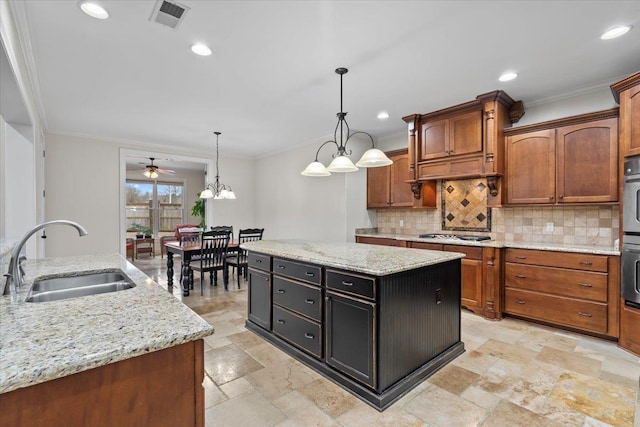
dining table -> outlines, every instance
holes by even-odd
[[[182,290],[183,296],[189,296],[191,288],[193,290],[193,272],[189,267],[190,263],[194,256],[198,256],[201,251],[201,246],[199,243],[195,244],[191,243],[182,244],[177,241],[171,241],[164,244],[167,255],[167,274],[168,286],[173,287],[174,264],[173,255],[179,255],[182,261],[181,266],[181,281],[180,285]],[[227,247],[227,254],[233,254],[237,253],[239,246],[238,242],[230,241]],[[227,268],[222,274],[228,274]]]

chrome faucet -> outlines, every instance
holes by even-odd
[[[3,275],[7,277],[5,284],[3,295],[16,295],[18,290],[23,284],[24,271],[21,265],[21,261],[27,258],[23,255],[20,255],[21,251],[29,237],[39,230],[51,224],[62,224],[71,226],[77,229],[80,237],[84,236],[88,234],[86,230],[82,226],[75,222],[66,220],[54,220],[42,223],[35,226],[24,235],[14,248],[10,259],[7,273]]]

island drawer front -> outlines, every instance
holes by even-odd
[[[273,280],[272,295],[273,303],[303,315],[309,317],[318,322],[322,321],[322,296],[320,288],[292,281],[288,279],[274,276]]]
[[[318,358],[322,358],[322,332],[320,324],[309,320],[277,306],[273,306],[273,332],[277,335],[308,352]]]
[[[261,270],[270,271],[271,267],[271,258],[270,256],[252,252],[249,252],[247,258],[248,266]]]
[[[275,274],[284,275],[315,284],[320,285],[322,277],[320,267],[304,263],[299,263],[274,257],[273,266],[273,271]]]
[[[603,334],[607,333],[607,304],[557,296],[531,291],[509,288],[505,288],[505,312],[544,321],[591,331]]]
[[[506,263],[505,272],[505,286],[542,292],[571,297],[603,302],[607,302],[608,280],[608,274],[596,272],[570,270],[551,267],[545,267],[510,263]]]
[[[508,248],[506,251],[505,261],[508,262],[524,264],[543,265],[554,267],[567,268],[593,271],[608,272],[608,256],[587,254],[530,250]]]
[[[375,279],[366,277],[343,273],[331,270],[326,270],[326,283],[327,287],[333,289],[374,300],[375,298]]]
[[[482,260],[482,247],[475,247],[459,245],[452,245],[446,244],[442,247],[444,251],[453,252],[464,253],[467,259]]]

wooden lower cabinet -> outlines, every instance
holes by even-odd
[[[374,244],[376,245],[391,246],[406,247],[406,241],[389,238],[385,238],[362,236],[355,236],[356,243]]]
[[[24,427],[113,426],[189,426],[204,427],[204,390],[202,383],[204,379],[203,340],[198,340],[146,354],[13,391],[0,395],[0,426]]]
[[[619,334],[619,257],[613,256],[547,251],[529,250],[507,248],[505,254],[504,312],[506,313],[563,327],[575,329],[589,333],[617,338]]]
[[[640,309],[626,305],[623,299],[621,301],[620,328],[619,346],[627,350],[632,352],[640,357]]]

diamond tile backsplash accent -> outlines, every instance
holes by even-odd
[[[486,178],[477,178],[473,179],[442,181],[442,188],[446,191],[441,191],[442,199],[442,230],[468,231],[490,231],[491,227],[491,209],[487,208],[486,202],[487,198],[487,194],[485,182]]]
[[[491,232],[467,232],[463,234],[489,235],[494,239],[506,242],[524,242],[589,245],[613,249],[614,240],[619,237],[619,206],[558,206],[536,207],[509,207],[492,209]],[[442,233],[442,198],[437,197],[437,210],[403,209],[381,209],[377,211],[377,232],[416,236],[422,233]],[[546,223],[554,223],[553,231],[546,231]],[[403,220],[403,227],[399,226],[399,220]],[[442,186],[437,186],[439,192],[442,192]]]

